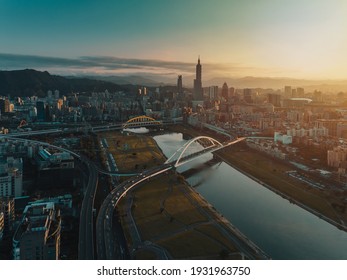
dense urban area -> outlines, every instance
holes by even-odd
[[[213,157],[201,169],[222,161],[255,180],[268,189],[343,231],[347,231],[347,93],[341,92],[313,90],[287,85],[279,89],[259,88],[237,88],[227,84],[204,87],[202,83],[202,65],[199,57],[193,89],[185,87],[184,76],[178,75],[177,85],[148,86],[144,85],[117,86],[96,81],[98,91],[87,87],[83,90],[66,89],[69,78],[64,78],[64,87],[55,79],[56,87],[36,89],[30,84],[10,89],[1,84],[0,119],[0,259],[242,259],[266,259],[273,258],[261,246],[246,236],[211,205],[186,179],[196,168],[179,173],[176,168],[205,153],[213,152]],[[181,133],[188,143],[173,161],[163,153],[153,137],[171,133]],[[32,80],[44,75],[46,79],[55,78],[47,73],[30,70],[6,71],[3,83],[20,72],[18,80],[29,73]],[[198,146],[198,151],[190,151],[193,143]],[[86,84],[93,85],[93,80],[86,80]]]

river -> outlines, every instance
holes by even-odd
[[[300,260],[309,259],[347,259],[347,233],[339,229],[309,212],[281,197],[222,161],[222,163],[213,165],[211,172],[202,171],[186,179],[192,186],[203,180],[195,189],[235,226],[264,251],[274,259],[296,259]],[[186,142],[180,133],[173,133],[153,137],[167,158],[171,155]],[[191,167],[193,163],[188,163],[187,166],[181,167],[177,170],[181,172]],[[200,162],[210,159],[211,154],[198,159]]]

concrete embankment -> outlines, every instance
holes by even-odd
[[[333,225],[342,230],[347,231],[347,226],[336,221],[311,208],[306,205],[303,203],[280,191],[273,186],[270,185],[264,182],[251,174],[247,172],[228,160],[224,156],[219,153],[215,153],[215,157],[216,156],[235,169],[268,189],[284,198],[293,203],[306,210],[329,223]]]

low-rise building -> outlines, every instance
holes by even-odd
[[[71,153],[65,152],[59,152],[51,154],[47,149],[46,149],[41,148],[38,152],[37,156],[35,158],[38,165],[39,170],[46,169],[44,170],[51,169],[73,169],[74,167],[74,159],[72,155],[69,154]]]
[[[275,132],[274,135],[274,142],[281,142],[283,144],[287,145],[292,143],[292,136],[280,133],[281,132]]]
[[[285,153],[280,149],[276,146],[275,146],[273,142],[268,140],[264,141],[263,141],[259,139],[247,139],[246,142],[248,147],[265,153],[271,156],[284,160],[287,158],[287,154]]]

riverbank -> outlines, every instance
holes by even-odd
[[[344,225],[326,216],[314,209],[303,203],[298,200],[294,199],[292,194],[290,195],[286,193],[283,191],[281,191],[277,188],[273,187],[273,182],[270,183],[272,184],[268,184],[254,176],[250,173],[246,173],[244,169],[240,169],[238,165],[233,163],[231,162],[233,161],[226,159],[229,157],[221,154],[217,154],[215,155],[235,169],[268,189],[282,197],[288,200],[292,203],[294,203],[307,211],[311,213],[342,230],[347,231],[347,227]],[[322,212],[326,212],[327,213],[326,209],[323,209]],[[307,205],[312,203],[309,203],[306,201]]]
[[[258,151],[252,150],[243,142],[237,144],[216,152],[215,154],[223,159],[226,163],[284,198],[332,224],[340,229],[347,231],[347,213],[343,205],[343,199],[337,195],[332,194],[330,190],[321,190],[313,188],[303,182],[289,176],[287,172],[294,169],[292,166],[282,161],[271,158]],[[189,126],[182,125],[172,126],[172,131],[178,132],[195,137],[201,135],[206,135],[222,141],[223,136],[218,135],[214,132],[204,129],[200,129]]]

